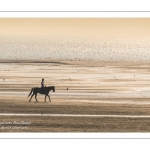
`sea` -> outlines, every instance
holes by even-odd
[[[150,61],[150,39],[146,37],[144,38],[136,37],[138,38],[110,37],[72,37],[50,36],[46,37],[28,36],[14,36],[16,37],[10,36],[0,36],[0,59],[58,59],[63,60],[61,59],[68,60],[90,60],[113,61]]]

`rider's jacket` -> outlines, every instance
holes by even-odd
[[[44,87],[44,81],[41,82],[41,87]]]

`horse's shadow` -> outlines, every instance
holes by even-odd
[[[47,103],[45,102],[41,102],[37,101],[39,102],[33,102],[38,104],[39,103]]]

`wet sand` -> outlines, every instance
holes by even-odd
[[[110,62],[98,61],[68,60],[0,60],[0,113],[31,114],[72,114],[95,115],[146,115],[150,115],[150,77],[149,73],[150,67],[150,63],[144,62]],[[37,116],[0,116],[0,121],[5,122],[22,121],[33,122],[28,125],[11,125],[11,130],[9,124],[1,125],[0,128],[0,132],[150,132],[150,118],[130,118],[121,117],[117,118],[113,117],[67,117]],[[41,78],[45,78],[45,86],[55,86],[56,92],[50,92],[51,100],[50,103],[47,97],[47,103],[44,103],[44,95],[38,95],[37,98],[39,102],[37,104],[34,97],[29,104],[29,98],[27,97],[32,87],[40,87]],[[16,128],[12,128],[12,126],[16,126]]]

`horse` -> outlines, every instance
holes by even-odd
[[[52,90],[53,92],[55,92],[55,86],[49,86],[49,87],[38,88],[38,87],[36,87],[31,89],[31,92],[29,93],[28,98],[31,95],[31,98],[30,98],[29,103],[31,101],[32,97],[35,95],[35,98],[37,103],[39,101],[37,100],[37,93],[39,93],[39,94],[44,94],[45,95],[45,102],[46,102],[46,97],[48,96],[49,97],[49,102],[51,102],[51,100],[49,95],[49,93]],[[32,95],[31,94],[32,94]]]

